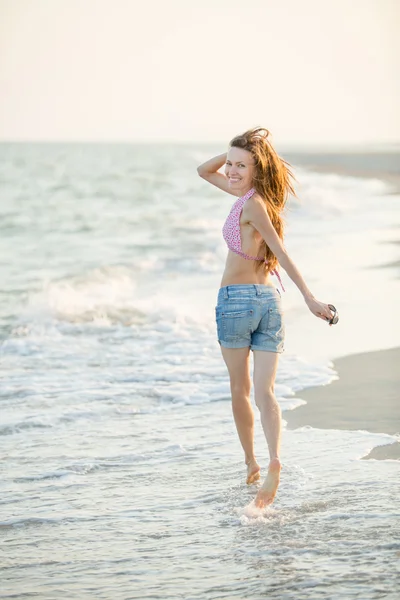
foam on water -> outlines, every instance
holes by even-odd
[[[0,389],[2,442],[0,526],[8,554],[2,594],[57,596],[60,588],[70,598],[176,598],[177,585],[184,598],[260,597],[260,582],[267,581],[269,598],[309,598],[311,588],[318,598],[347,597],[352,585],[360,598],[366,589],[389,594],[395,589],[393,574],[387,570],[399,548],[392,536],[398,513],[393,501],[399,485],[396,461],[360,461],[374,446],[393,442],[397,437],[360,431],[319,430],[309,427],[282,431],[282,482],[274,506],[257,513],[253,501],[258,486],[244,485],[245,469],[231,414],[229,381],[216,339],[214,308],[226,251],[220,228],[234,199],[204,183],[194,171],[199,161],[190,150],[174,148],[61,147],[57,148],[23,147],[10,149],[0,173],[9,182],[3,190],[0,249],[5,257],[10,240],[17,249],[13,262],[0,264],[5,289],[0,304],[2,385]],[[396,344],[398,338],[390,316],[399,290],[391,268],[375,269],[395,259],[395,197],[382,182],[298,171],[302,201],[290,200],[287,245],[317,298],[338,304],[341,325],[331,329],[311,315],[285,274],[286,351],[280,359],[275,392],[283,409],[293,409],[304,401],[295,396],[305,387],[327,385],[336,378],[332,357]],[[256,422],[256,451],[264,473],[269,454],[258,418]],[[384,301],[386,310],[379,313],[379,329],[366,329],[371,307]],[[153,164],[164,164],[163,175],[156,176]]]

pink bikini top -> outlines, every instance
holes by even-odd
[[[223,236],[229,249],[239,255],[246,259],[253,260],[261,260],[268,264],[268,261],[262,257],[253,257],[242,252],[241,244],[240,225],[240,217],[246,200],[252,196],[255,192],[255,188],[251,188],[245,195],[241,197],[234,203],[222,229]],[[278,279],[283,291],[285,291],[278,271],[275,269],[271,272],[276,275]]]

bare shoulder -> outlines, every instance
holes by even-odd
[[[270,219],[267,211],[265,202],[262,197],[257,192],[247,200],[244,206],[243,217],[245,223],[258,227],[262,225],[266,226],[270,226]]]
[[[258,192],[255,192],[246,202],[245,207],[247,207],[251,212],[255,211],[258,212],[261,210],[263,213],[265,210],[265,202],[262,197]]]

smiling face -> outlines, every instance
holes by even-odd
[[[236,147],[231,147],[228,152],[225,167],[225,174],[228,179],[230,188],[240,197],[253,187],[253,175],[255,170],[254,159],[251,153],[244,149]]]

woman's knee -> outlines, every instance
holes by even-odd
[[[268,388],[261,391],[255,390],[255,403],[260,411],[266,408],[274,408],[279,407],[278,403],[275,396],[273,388]]]
[[[250,380],[242,379],[236,379],[231,382],[231,390],[232,400],[236,400],[245,398],[250,399],[251,385]]]

